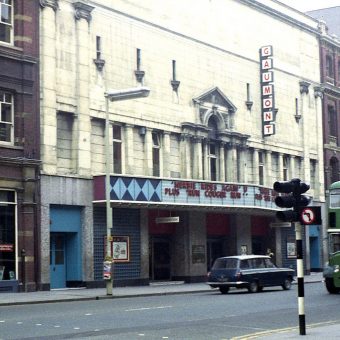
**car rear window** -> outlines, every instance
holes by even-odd
[[[239,259],[229,258],[222,258],[220,259],[216,259],[212,268],[213,269],[233,269],[237,268],[238,260]]]

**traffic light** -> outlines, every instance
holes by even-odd
[[[295,177],[293,180],[280,182],[278,181],[274,183],[273,188],[277,193],[287,194],[275,197],[275,203],[278,207],[283,208],[294,208],[291,210],[286,210],[277,212],[276,215],[279,220],[286,222],[296,222],[300,220],[299,215],[300,209],[306,206],[310,203],[311,199],[307,196],[303,195],[302,194],[309,190],[310,186],[308,184],[301,182],[301,180]]]

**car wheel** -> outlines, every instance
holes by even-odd
[[[336,294],[340,292],[340,288],[334,286],[334,283],[332,278],[326,278],[325,281],[326,288],[329,293],[332,294]]]
[[[252,281],[249,285],[248,287],[248,291],[251,293],[255,293],[259,291],[259,285],[257,281]]]
[[[283,289],[286,290],[290,290],[291,288],[292,282],[291,278],[286,278],[283,283],[282,286]]]
[[[229,290],[229,287],[224,287],[226,286],[222,287],[219,287],[219,291],[220,289],[221,294],[227,294]]]

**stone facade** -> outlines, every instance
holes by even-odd
[[[273,1],[204,1],[198,6],[196,1],[145,1],[142,5],[137,1],[56,1],[41,1],[41,111],[42,195],[44,208],[42,215],[42,259],[43,283],[47,288],[51,280],[48,272],[50,207],[56,205],[61,207],[78,206],[82,208],[81,231],[86,236],[82,241],[82,255],[85,262],[94,264],[94,273],[82,262],[83,271],[78,280],[83,282],[100,281],[100,263],[102,259],[105,225],[102,221],[104,199],[96,200],[87,194],[89,187],[83,183],[105,172],[105,121],[107,109],[110,123],[109,142],[111,158],[110,172],[120,176],[133,176],[136,180],[146,178],[163,178],[175,181],[202,182],[212,186],[223,183],[256,185],[264,192],[271,193],[273,181],[299,177],[310,183],[314,204],[321,205],[324,201],[321,99],[318,91],[320,84],[318,30],[317,22]],[[254,206],[233,207],[188,205],[127,202],[122,199],[111,199],[114,214],[117,207],[138,210],[141,244],[130,246],[141,254],[141,267],[133,271],[132,282],[157,279],[147,272],[148,265],[152,268],[155,248],[166,238],[169,245],[171,277],[190,281],[203,280],[209,262],[216,254],[238,253],[242,248],[252,253],[255,246],[261,251],[270,246],[282,254],[281,247],[286,240],[283,229],[269,229],[269,224],[275,220],[274,209],[258,209]],[[275,103],[271,115],[275,133],[264,137],[260,79],[260,48],[264,46],[272,46]],[[106,102],[104,94],[111,89],[123,89],[146,84],[151,90],[149,97],[123,101]],[[175,211],[181,216],[180,223],[172,228],[165,226],[162,232],[153,225],[152,214],[156,211],[160,213]],[[223,235],[223,221],[218,232],[209,221],[214,210],[219,212],[219,219],[229,221],[230,232]],[[73,197],[49,194],[58,188],[64,177],[74,190],[67,194]],[[128,268],[129,263],[115,265],[122,283],[129,281],[120,268]],[[124,230],[124,218],[114,220],[113,233]],[[257,214],[265,221],[264,230],[257,219]],[[245,31],[245,21],[254,29]],[[96,216],[91,224],[92,205]],[[217,237],[219,246],[211,246]],[[215,255],[211,249],[219,248]],[[278,263],[285,261],[277,258]]]

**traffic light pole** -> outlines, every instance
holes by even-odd
[[[300,335],[306,335],[305,309],[304,306],[304,279],[303,258],[302,235],[302,227],[300,222],[295,222],[296,243],[297,263],[297,269],[298,291],[298,305],[299,321],[299,325]]]

